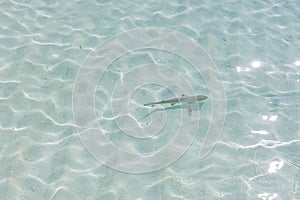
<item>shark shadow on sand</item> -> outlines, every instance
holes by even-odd
[[[139,121],[151,116],[153,114],[157,112],[164,111],[173,110],[182,109],[186,109],[190,117],[191,117],[192,113],[192,111],[199,111],[203,105],[205,103],[203,102],[199,102],[195,103],[191,106],[190,104],[184,103],[176,105],[172,105],[170,106],[157,108],[151,111],[147,114],[139,119]]]

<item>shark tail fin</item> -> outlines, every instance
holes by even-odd
[[[147,103],[143,105],[146,106],[155,107],[153,106],[157,103]]]

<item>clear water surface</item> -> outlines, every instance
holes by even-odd
[[[296,0],[239,1],[235,0],[213,1],[161,1],[124,1],[78,0],[74,1],[38,0],[0,0],[0,7],[0,171],[0,199],[67,199],[106,200],[118,199],[127,200],[178,199],[260,199],[264,200],[291,199],[300,199],[300,66],[300,2]],[[116,146],[130,152],[144,154],[160,150],[172,140],[178,127],[183,127],[188,138],[198,122],[198,129],[192,143],[180,157],[166,167],[146,173],[135,174],[113,169],[100,162],[89,152],[80,139],[73,114],[74,84],[86,58],[102,42],[124,32],[145,27],[159,27],[179,32],[192,39],[204,49],[219,71],[226,96],[222,101],[226,102],[226,119],[222,133],[213,150],[204,158],[199,158],[199,151],[212,121],[213,105],[211,95],[219,90],[207,87],[207,80],[198,74],[187,60],[171,52],[155,49],[142,49],[128,52],[110,64],[101,78],[95,83],[94,116],[106,137]],[[182,80],[193,89],[186,93],[206,94],[209,98],[189,119],[184,107],[167,110],[161,109],[149,115],[144,115],[156,108],[143,107],[143,103],[176,97],[181,92]],[[166,85],[154,83],[142,85],[138,81],[147,78],[157,80],[171,80]],[[96,58],[102,60],[119,49],[111,49]],[[132,87],[137,87],[125,101],[121,101]],[[130,71],[147,64],[151,65],[143,71]],[[184,79],[170,79],[176,75],[184,75]],[[138,127],[146,132],[137,132],[131,127]],[[83,105],[82,112],[91,113]],[[124,109],[130,114],[122,118]],[[173,71],[160,66],[172,66]],[[85,89],[84,83],[79,89],[82,93]],[[123,49],[131,49],[130,44]],[[120,127],[128,133],[120,132]],[[114,113],[119,116],[117,122]],[[179,47],[184,49],[184,43]],[[93,141],[99,144],[103,141]]]

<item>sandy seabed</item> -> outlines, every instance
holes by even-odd
[[[300,15],[298,10],[300,2],[296,0],[278,1],[240,1],[236,0],[216,1],[132,1],[128,2],[87,0],[88,1],[9,1],[1,0],[0,5],[0,114],[0,199],[68,199],[105,200],[120,199],[124,200],[181,199],[261,199],[265,200],[278,199],[300,199],[299,151],[300,147],[299,109],[300,85]],[[193,39],[204,48],[219,70],[226,94],[227,109],[225,122],[222,134],[212,152],[204,158],[199,158],[199,151],[205,136],[204,130],[208,129],[211,118],[211,101],[206,102],[201,109],[200,127],[191,145],[180,158],[166,167],[153,172],[137,174],[126,173],[108,167],[96,159],[81,142],[73,116],[72,103],[73,92],[76,76],[85,59],[98,44],[122,32],[144,27],[160,27],[180,32]],[[152,118],[143,118],[141,124],[146,131],[149,123],[162,123],[166,125],[161,129],[153,129],[162,133],[154,136],[150,142],[122,134],[114,119],[106,98],[114,90],[112,83],[122,85],[122,70],[129,70],[138,65],[150,63],[174,66],[182,74],[187,74],[192,79],[191,86],[208,95],[211,91],[205,85],[204,79],[193,71],[188,61],[161,51],[150,49],[137,52],[114,61],[103,78],[98,83],[99,87],[95,91],[95,116],[104,133],[115,145],[128,151],[145,153],[161,149],[172,140],[176,128],[181,126],[176,115],[181,113],[181,109],[155,112]],[[173,96],[166,86],[145,86],[130,97],[135,101],[126,102],[130,113],[139,117],[143,116],[144,108],[136,109],[145,102]],[[171,77],[166,71],[159,75],[160,79]],[[122,120],[123,125],[136,123]],[[189,119],[183,110],[185,120]],[[150,95],[156,92],[156,98]],[[194,130],[186,129],[187,133]]]

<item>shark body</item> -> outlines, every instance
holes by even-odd
[[[187,95],[182,94],[182,96],[178,98],[168,99],[169,100],[164,100],[157,102],[153,102],[144,104],[144,106],[149,106],[153,107],[154,105],[161,104],[170,104],[172,106],[176,104],[180,104],[185,103],[183,104],[188,104],[187,110],[188,109],[189,116],[191,116],[192,112],[193,105],[198,102],[200,102],[206,100],[208,97],[204,95],[189,96]]]

